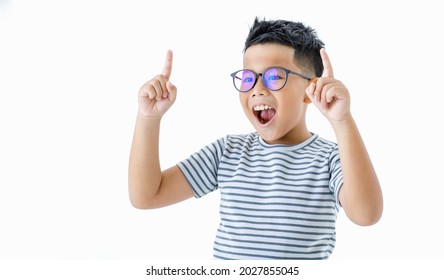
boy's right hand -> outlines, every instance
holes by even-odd
[[[177,89],[169,80],[172,72],[172,63],[173,55],[171,50],[168,50],[167,53],[165,63],[162,74],[156,76],[147,82],[140,88],[138,97],[139,109],[139,115],[148,118],[161,118],[165,113],[174,103],[176,99]]]

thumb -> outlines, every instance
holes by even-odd
[[[176,94],[177,90],[177,87],[170,82],[169,80],[166,85],[169,93],[172,94]]]
[[[169,94],[167,94],[169,95],[164,97],[168,97],[171,102],[174,102],[176,98],[177,88],[175,85],[173,85],[169,80],[166,85]]]

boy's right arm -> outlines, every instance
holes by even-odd
[[[139,91],[139,111],[137,117],[130,154],[128,179],[130,200],[134,207],[144,209],[157,208],[173,204],[192,197],[194,194],[183,174],[176,165],[162,172],[161,170],[159,156],[159,135],[161,118],[168,109],[172,106],[176,99],[177,89],[169,80],[172,69],[172,52],[168,51],[163,72],[144,84]]]

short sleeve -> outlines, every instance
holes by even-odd
[[[337,205],[340,206],[339,195],[340,188],[342,187],[343,183],[343,177],[342,168],[339,155],[339,151],[337,146],[336,144],[330,155],[329,162],[330,177],[329,186],[329,187],[335,197]]]
[[[218,184],[217,175],[220,161],[224,151],[225,147],[226,138],[221,138],[216,141],[208,145],[192,155],[188,158],[182,161],[177,164],[194,192],[195,197],[199,198],[213,191],[218,189]]]

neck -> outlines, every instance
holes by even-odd
[[[294,145],[299,144],[301,143],[312,137],[312,134],[306,129],[301,130],[301,129],[296,130],[298,131],[291,131],[287,133],[287,134],[280,138],[272,141],[268,141],[264,140],[267,144],[273,144]]]

